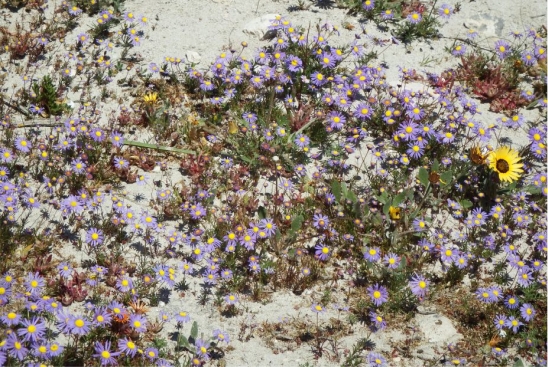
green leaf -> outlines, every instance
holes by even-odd
[[[452,171],[448,171],[441,174],[440,179],[441,180],[440,183],[445,186],[450,185],[451,182],[453,177],[453,173]]]
[[[465,199],[460,201],[460,205],[464,208],[467,209],[473,206],[473,203],[469,200]]]
[[[124,145],[141,147],[142,148],[147,148],[156,150],[173,152],[178,153],[195,155],[197,154],[193,151],[189,150],[181,149],[153,144],[146,143],[134,141],[126,140],[125,142],[124,140]]]
[[[438,172],[440,167],[439,161],[436,159],[435,159],[432,165],[432,171]]]
[[[194,339],[196,340],[196,339],[198,335],[198,325],[196,321],[194,321],[192,325],[191,332],[190,336]]]
[[[293,220],[291,224],[291,235],[292,235],[298,231],[301,227],[304,220],[304,218],[303,216],[299,214]]]
[[[355,215],[358,216],[360,215],[360,210],[361,206],[359,201],[357,201],[354,203],[353,210]],[[369,212],[369,210],[368,206],[364,206],[364,210],[363,210],[365,215],[367,215]]]
[[[542,192],[541,188],[531,185],[524,187],[524,191],[525,191],[534,195],[535,194],[540,194]]]
[[[342,181],[341,186],[342,195],[347,198],[348,190],[347,186],[345,182],[343,182]]]
[[[418,178],[422,185],[427,186],[429,183],[429,176],[428,172],[424,167],[420,167],[419,169]]]
[[[389,204],[385,204],[383,207],[383,212],[386,216],[387,215],[389,214],[389,210],[390,206]]]
[[[338,202],[340,201],[341,195],[341,185],[339,181],[334,180],[331,185],[331,189],[333,194]]]
[[[266,210],[264,206],[259,206],[258,211],[258,215],[260,219],[265,219],[267,215]]]
[[[524,367],[524,364],[522,360],[518,357],[514,362],[513,367]]]
[[[253,161],[252,159],[246,156],[242,155],[239,157],[244,161],[248,163],[252,163]]]
[[[358,199],[356,195],[352,191],[348,191],[345,197],[353,203],[357,203],[358,201]]]
[[[396,207],[400,205],[405,199],[407,195],[407,191],[404,191],[399,194],[393,199],[392,206]]]
[[[182,347],[186,348],[190,350],[191,348],[190,344],[188,340],[185,336],[181,335],[180,334],[178,340],[178,344],[181,348]]]
[[[382,203],[385,204],[387,203],[389,199],[387,194],[385,190],[381,195],[377,197],[377,200]]]

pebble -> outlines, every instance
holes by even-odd
[[[201,59],[201,55],[197,52],[193,51],[187,51],[185,55],[187,62],[192,63],[199,63]]]
[[[261,38],[265,36],[268,31],[268,27],[271,25],[271,21],[275,19],[279,14],[266,14],[258,18],[253,19],[247,23],[244,27],[242,31],[248,35],[255,36]]]

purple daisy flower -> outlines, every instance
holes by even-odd
[[[355,107],[354,116],[358,118],[363,120],[370,119],[371,116],[373,111],[372,110],[371,106],[366,103],[360,103]]]
[[[28,352],[28,350],[25,346],[21,340],[19,340],[16,333],[13,333],[9,334],[4,348],[8,350],[12,356],[16,358],[21,361],[25,358]]]
[[[195,205],[194,206],[190,211],[190,212],[192,219],[197,220],[205,216],[207,213],[206,209],[199,203]]]
[[[383,317],[378,314],[372,311],[369,313],[370,319],[375,332],[376,331],[382,330],[386,328],[386,321],[384,321]]]
[[[369,353],[366,359],[370,367],[382,367],[386,366],[386,360],[381,354],[374,352],[370,352],[372,353]]]
[[[421,22],[422,20],[422,16],[420,13],[416,12],[412,12],[412,13],[408,15],[406,19],[412,24],[417,24]]]
[[[335,57],[332,56],[332,55],[324,53],[322,53],[319,57],[320,64],[325,68],[331,69],[332,68],[335,66]]]
[[[541,45],[537,45],[534,50],[534,53],[538,60],[541,60],[546,59],[546,49],[545,47]]]
[[[397,254],[393,253],[388,253],[388,254],[384,256],[383,260],[385,264],[388,268],[392,269],[396,269],[399,266],[401,259]]]
[[[105,326],[110,325],[112,318],[111,314],[107,311],[106,307],[96,307],[94,313],[94,324],[100,326]]]
[[[333,129],[340,130],[344,125],[346,121],[346,120],[345,116],[341,113],[337,111],[333,111],[329,113],[327,117],[327,121],[330,123],[330,127]]]
[[[213,337],[219,342],[226,342],[227,344],[230,343],[230,339],[228,334],[224,331],[219,329],[217,329],[213,331]]]
[[[26,278],[25,279],[25,288],[27,292],[34,296],[39,296],[41,293],[45,285],[45,281],[43,277],[39,275],[38,271],[35,273],[28,273]]]
[[[91,322],[82,316],[78,315],[73,315],[75,316],[70,317],[67,324],[68,324],[69,330],[71,334],[76,335],[86,335],[89,331],[91,327]]]
[[[364,255],[364,259],[365,259],[370,262],[375,262],[379,260],[381,258],[380,251],[379,247],[370,247],[372,248],[366,247],[365,250]]]
[[[536,312],[532,305],[526,303],[522,305],[520,309],[520,313],[523,319],[528,322],[532,320],[536,314]]]
[[[324,313],[325,312],[325,308],[322,305],[318,304],[312,304],[311,309],[314,312],[318,314],[320,313]]]
[[[320,243],[318,243],[315,247],[315,254],[318,259],[322,261],[326,261],[329,257],[331,255],[331,251],[329,247],[327,245]]]
[[[23,337],[23,341],[29,341],[36,342],[43,337],[46,330],[46,326],[42,319],[35,316],[32,320],[23,320],[21,323],[22,327],[17,330],[19,336]]]
[[[369,11],[373,10],[375,6],[375,4],[374,0],[365,0],[362,5],[364,9],[364,10]]]
[[[0,283],[0,304],[4,305],[7,304],[12,293],[11,285],[5,281],[1,280]]]
[[[311,75],[311,80],[314,85],[319,87],[327,83],[328,81],[326,76],[320,72],[318,70]]]
[[[494,323],[496,329],[500,330],[504,329],[507,325],[508,320],[507,316],[501,314],[497,314],[495,318]]]
[[[294,142],[299,148],[303,148],[309,145],[310,141],[309,137],[305,135],[301,134],[300,134],[295,138]]]
[[[412,106],[406,110],[407,114],[411,119],[415,120],[419,120],[423,118],[425,114],[425,113],[420,107],[416,106]]]
[[[81,9],[76,6],[70,6],[68,9],[68,13],[73,16],[76,16],[82,13],[83,12],[82,9]]]
[[[429,282],[426,278],[420,275],[416,274],[414,274],[410,282],[409,281],[409,285],[413,294],[420,298],[421,298],[425,297],[428,290]]]
[[[70,278],[71,277],[73,272],[73,268],[70,264],[66,262],[62,262],[57,266],[57,270],[59,271],[60,276],[66,279]]]
[[[532,66],[536,63],[536,59],[534,53],[530,51],[526,50],[524,50],[521,54],[521,59],[527,67],[528,66]]]
[[[124,338],[118,341],[118,349],[120,353],[124,353],[126,356],[133,357],[135,356],[138,350],[138,349],[137,345],[130,339]]]
[[[448,4],[442,4],[440,8],[439,9],[438,14],[439,14],[441,18],[448,19],[450,18],[453,13],[453,8]]]
[[[147,329],[147,322],[146,318],[141,315],[137,314],[132,314],[129,320],[129,324],[135,331],[140,332],[145,332]]]
[[[277,227],[278,228],[272,219],[267,218],[263,219],[259,222],[259,227],[265,231],[268,237],[272,236],[277,233],[276,232]]]
[[[129,291],[133,288],[133,284],[132,280],[128,275],[121,277],[117,280],[116,287],[119,291],[124,292],[124,293]]]
[[[174,316],[175,321],[182,324],[186,323],[190,321],[190,317],[187,311],[178,311]]]
[[[403,140],[415,140],[418,135],[420,131],[419,126],[413,122],[410,122],[403,125],[398,129],[397,134],[402,137]]]
[[[378,307],[380,306],[388,300],[388,294],[387,289],[383,286],[378,285],[380,284],[376,284],[372,286],[367,288],[368,293],[371,298],[373,303]]]
[[[506,327],[511,328],[514,333],[517,333],[519,329],[519,328],[524,324],[513,316],[510,316],[507,321]]]
[[[295,56],[291,55],[293,56],[288,57],[286,61],[286,64],[288,68],[291,72],[297,72],[302,71],[302,61],[299,57]]]
[[[81,43],[83,45],[87,44],[89,42],[90,36],[86,33],[80,33],[77,37],[77,42]]]
[[[485,303],[494,303],[496,300],[491,292],[486,288],[478,288],[478,290],[474,293],[476,293],[476,297],[481,301]]]
[[[199,357],[205,360],[209,359],[209,354],[208,347],[209,349],[210,345],[208,342],[201,339],[197,339],[195,343],[196,353]]]
[[[129,161],[122,157],[114,157],[114,165],[116,169],[123,170],[129,168]]]
[[[232,294],[229,294],[224,297],[225,301],[228,305],[235,305],[238,303],[238,299],[237,295],[230,293]]]
[[[321,214],[315,214],[313,218],[313,226],[318,229],[323,229],[329,226],[329,221],[328,217]]]
[[[0,320],[7,326],[13,326],[19,324],[19,323],[21,319],[21,315],[17,313],[13,312],[9,312],[4,315],[0,317]]]
[[[385,20],[390,20],[394,18],[394,11],[391,9],[385,9],[381,15],[381,17]]]
[[[501,60],[506,58],[509,54],[511,49],[510,50],[510,46],[507,41],[501,40],[500,40],[495,43],[495,50]]]
[[[15,145],[16,149],[22,152],[27,153],[32,149],[32,146],[30,142],[24,137],[18,137],[15,142]]]
[[[533,279],[533,275],[531,271],[528,267],[524,267],[519,269],[517,277],[517,283],[524,287],[528,287],[532,282],[534,278]]]
[[[117,363],[114,357],[118,356],[121,352],[111,352],[111,341],[105,341],[104,346],[102,343],[98,342],[95,343],[95,352],[97,353],[92,356],[99,358],[102,366],[109,365],[116,365]]]
[[[145,349],[144,354],[148,359],[152,361],[158,358],[159,353],[158,349],[152,347],[148,347],[150,348]]]
[[[75,159],[71,164],[72,170],[77,174],[85,174],[86,172],[87,165],[80,159]]]
[[[411,157],[411,158],[418,159],[424,154],[424,149],[421,145],[414,143],[415,144],[410,144],[408,149],[406,151],[407,155]]]
[[[452,50],[451,53],[455,56],[461,56],[465,54],[467,50],[466,46],[463,44],[456,44]]]
[[[92,246],[96,247],[97,246],[101,245],[103,243],[104,237],[103,231],[96,228],[90,228],[86,233],[86,242]]]

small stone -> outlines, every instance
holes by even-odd
[[[199,63],[201,59],[201,55],[198,53],[194,51],[187,51],[185,55],[187,62],[192,63]]]
[[[256,18],[248,22],[244,27],[242,31],[248,35],[255,36],[261,38],[265,36],[268,31],[268,27],[272,24],[270,23],[280,15],[276,14],[267,14],[257,18]]]

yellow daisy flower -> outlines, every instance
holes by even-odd
[[[522,168],[523,164],[518,162],[522,161],[517,151],[505,146],[503,146],[490,153],[488,159],[490,168],[497,172],[501,181],[505,181],[510,183],[519,179],[520,176],[523,172]]]

